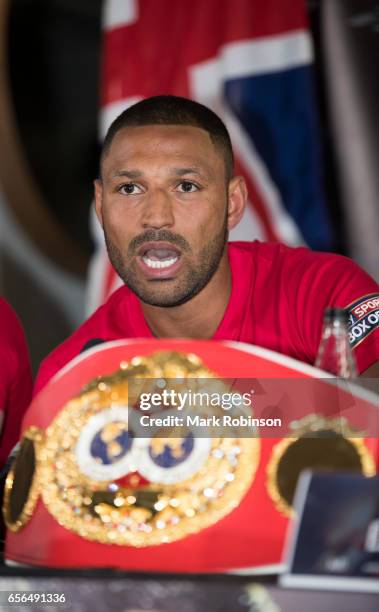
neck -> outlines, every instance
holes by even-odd
[[[180,337],[207,339],[212,337],[217,329],[222,319],[230,297],[231,289],[231,274],[227,254],[225,253],[215,274],[206,286],[193,298],[180,306],[172,307],[162,307],[152,306],[141,302],[144,317],[154,336],[175,338]]]

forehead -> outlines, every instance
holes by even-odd
[[[104,173],[117,171],[124,167],[138,164],[142,168],[144,164],[155,163],[164,167],[168,163],[191,165],[202,168],[206,172],[213,174],[224,173],[224,162],[220,149],[214,145],[208,132],[198,127],[177,125],[150,125],[146,126],[127,127],[119,130],[114,137],[109,148],[104,157],[102,167]]]

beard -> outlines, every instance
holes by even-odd
[[[137,273],[132,264],[134,256],[138,248],[146,242],[155,241],[169,242],[180,247],[182,258],[191,253],[191,248],[187,241],[180,235],[166,230],[149,230],[138,236],[130,242],[126,256],[122,254],[121,250],[112,243],[105,228],[104,233],[108,256],[114,268],[123,281],[137,296],[140,300],[149,305],[161,307],[174,307],[185,303],[197,295],[209,282],[217,270],[225,250],[228,238],[227,217],[225,216],[223,225],[219,233],[202,248],[194,263],[185,263],[185,272],[181,271],[181,279],[155,279],[151,280],[141,279],[141,272]]]

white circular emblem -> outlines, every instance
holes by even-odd
[[[91,417],[80,433],[75,449],[76,460],[81,471],[92,479],[100,481],[114,480],[124,476],[130,472],[136,470],[138,465],[134,440],[128,429],[128,408],[124,406],[115,406],[105,409]]]

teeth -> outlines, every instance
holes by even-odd
[[[168,259],[162,261],[149,259],[147,256],[145,256],[142,258],[144,262],[148,267],[156,269],[160,269],[167,268],[174,264],[178,259],[178,257],[175,257]]]

